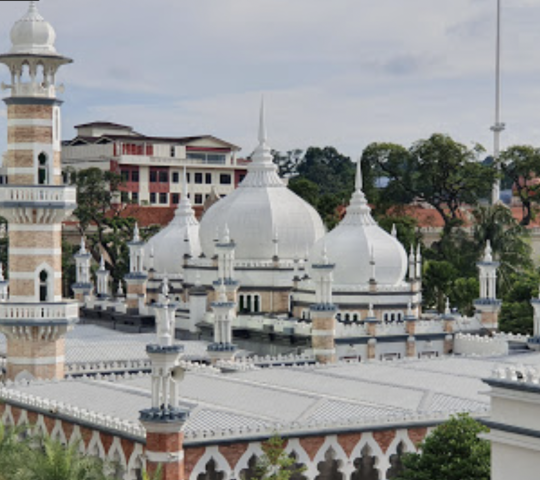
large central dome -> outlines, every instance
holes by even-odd
[[[259,144],[254,153],[245,178],[237,189],[211,207],[202,218],[200,226],[200,236],[203,252],[208,257],[214,256],[214,240],[221,237],[226,225],[229,229],[231,239],[236,243],[235,258],[241,260],[271,260],[276,251],[281,259],[291,259],[303,255],[326,232],[320,217],[314,208],[287,188],[277,174],[277,167],[273,162],[270,148],[267,144],[266,132],[264,122],[264,106],[261,107],[259,134]]]

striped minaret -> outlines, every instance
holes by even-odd
[[[30,2],[28,11],[11,29],[12,48],[9,53],[0,55],[0,62],[7,66],[11,74],[11,85],[2,84],[2,88],[12,93],[4,100],[7,106],[8,142],[6,170],[9,184],[0,187],[0,214],[6,217],[9,223],[9,300],[0,305],[0,329],[7,337],[8,378],[62,378],[64,373],[64,333],[78,318],[78,303],[62,300],[61,242],[62,221],[76,206],[76,189],[62,185],[61,165],[60,102],[56,97],[55,75],[60,66],[72,61],[58,54],[54,46],[55,34],[53,28],[41,17],[34,2]]]

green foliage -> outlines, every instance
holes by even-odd
[[[7,427],[0,421],[0,480],[11,480],[17,472],[18,465],[25,463],[25,453],[29,450],[28,441],[20,439],[26,433],[27,427]]]
[[[489,430],[466,414],[458,414],[432,431],[420,445],[420,453],[408,453],[403,456],[403,472],[398,476],[398,480],[490,480],[490,445],[488,441],[478,438],[478,434],[486,432]]]
[[[407,215],[393,215],[382,215],[377,218],[379,226],[390,233],[392,231],[392,227],[395,226],[397,234],[397,238],[408,253],[411,247],[415,248],[421,241],[421,234],[418,228],[418,224],[415,218]]]
[[[72,173],[71,177],[77,188],[77,207],[74,213],[78,217],[81,234],[87,236],[87,248],[92,254],[94,260],[98,263],[102,253],[116,287],[129,269],[129,250],[127,244],[132,238],[136,218],[121,216],[122,206],[113,203],[113,199],[118,195],[121,178],[118,174],[96,168],[90,168]],[[143,241],[159,231],[159,226],[139,230]]]
[[[255,475],[251,477],[251,480],[289,480],[293,475],[297,475],[301,473],[305,470],[305,466],[299,467],[294,466],[296,462],[294,458],[288,455],[285,451],[286,441],[282,439],[279,435],[275,435],[266,442],[262,443],[263,456],[257,459],[255,470]]]
[[[410,203],[414,198],[427,203],[436,209],[445,222],[445,231],[449,231],[462,223],[458,213],[463,204],[476,205],[481,198],[489,193],[496,173],[494,168],[478,162],[478,156],[483,150],[479,145],[471,149],[455,141],[451,137],[441,134],[433,134],[429,139],[418,141],[408,150],[399,145],[388,143],[375,143],[368,146],[363,155],[367,168],[371,167],[374,175],[386,177],[389,182],[384,191],[384,200],[396,204]]]
[[[294,192],[313,206],[318,212],[328,228],[333,228],[339,221],[338,207],[347,205],[354,188],[355,167],[348,157],[342,155],[333,147],[318,148],[310,147],[302,158],[300,150],[289,151],[284,155],[274,151],[274,161],[278,164],[280,175],[290,177],[288,187]]]
[[[511,274],[509,281],[510,287],[505,293],[503,297],[503,303],[499,319],[499,327],[501,331],[515,333],[532,334],[533,330],[533,308],[530,303],[531,298],[538,297],[538,286],[540,283],[540,274],[538,271],[531,270],[523,272]]]
[[[423,270],[423,283],[424,287],[423,294],[425,303],[430,306],[435,306],[438,312],[443,312],[445,308],[446,297],[449,296],[453,286],[453,282],[457,277],[458,271],[453,264],[448,261],[429,260],[424,263]]]
[[[513,146],[501,153],[500,160],[503,173],[511,180],[514,191],[522,203],[523,215],[521,225],[529,225],[534,216],[534,212],[532,208],[532,202],[538,203],[538,193],[540,189],[540,183],[532,181],[540,177],[540,149],[530,146]]]
[[[16,480],[106,480],[107,478],[103,471],[104,466],[102,461],[95,457],[85,456],[79,453],[79,447],[76,443],[69,446],[64,446],[59,442],[51,440],[49,437],[43,437],[41,448],[30,449],[26,452],[27,456],[27,460],[24,465],[20,466],[16,474]]]

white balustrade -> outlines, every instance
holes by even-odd
[[[77,302],[68,302],[64,303],[46,304],[35,303],[37,304],[23,303],[0,303],[0,319],[5,320],[44,320],[67,319],[73,319],[79,317],[79,307]]]
[[[54,186],[40,186],[32,187],[28,186],[2,185],[0,188],[0,202],[27,202],[48,204],[49,203],[65,203],[76,204],[76,190],[74,187]]]

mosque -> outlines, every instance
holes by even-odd
[[[406,252],[395,236],[381,229],[371,215],[358,164],[355,190],[343,221],[328,234],[315,210],[289,190],[277,174],[268,145],[263,105],[260,114],[258,143],[246,176],[237,189],[213,205],[198,223],[184,182],[179,208],[170,224],[145,244],[136,226],[130,245],[130,269],[118,293],[111,295],[105,261],[100,262],[95,290],[91,274],[91,257],[83,241],[75,257],[77,280],[73,287],[75,299],[62,299],[62,223],[76,207],[76,190],[61,181],[61,107],[55,78],[60,67],[73,62],[56,51],[54,30],[31,0],[28,11],[11,29],[12,50],[0,57],[12,76],[7,99],[8,147],[4,163],[9,183],[0,186],[0,213],[9,221],[9,279],[0,271],[0,362],[4,374],[0,386],[0,420],[7,425],[25,424],[64,443],[79,442],[81,452],[108,460],[111,478],[139,480],[143,471],[163,467],[163,480],[229,480],[252,477],[262,443],[277,432],[286,439],[286,452],[307,468],[297,479],[344,480],[394,479],[401,470],[401,454],[415,450],[431,429],[458,412],[468,412],[490,426],[495,478],[537,478],[538,422],[540,359],[537,352],[509,355],[509,341],[535,344],[534,339],[495,334],[500,301],[496,299],[496,262],[487,243],[483,260],[478,263],[481,287],[475,317],[463,318],[447,310],[444,315],[428,317],[421,312],[421,250]],[[108,313],[123,318],[155,317],[156,333],[132,335],[90,325],[77,325],[80,311]],[[257,343],[281,345],[279,356],[250,356],[246,350]],[[540,336],[540,301],[534,299],[536,341]],[[491,419],[488,398],[481,394],[484,380],[491,388]],[[176,334],[190,334],[195,338],[177,343]],[[493,336],[462,335],[479,331]]]

